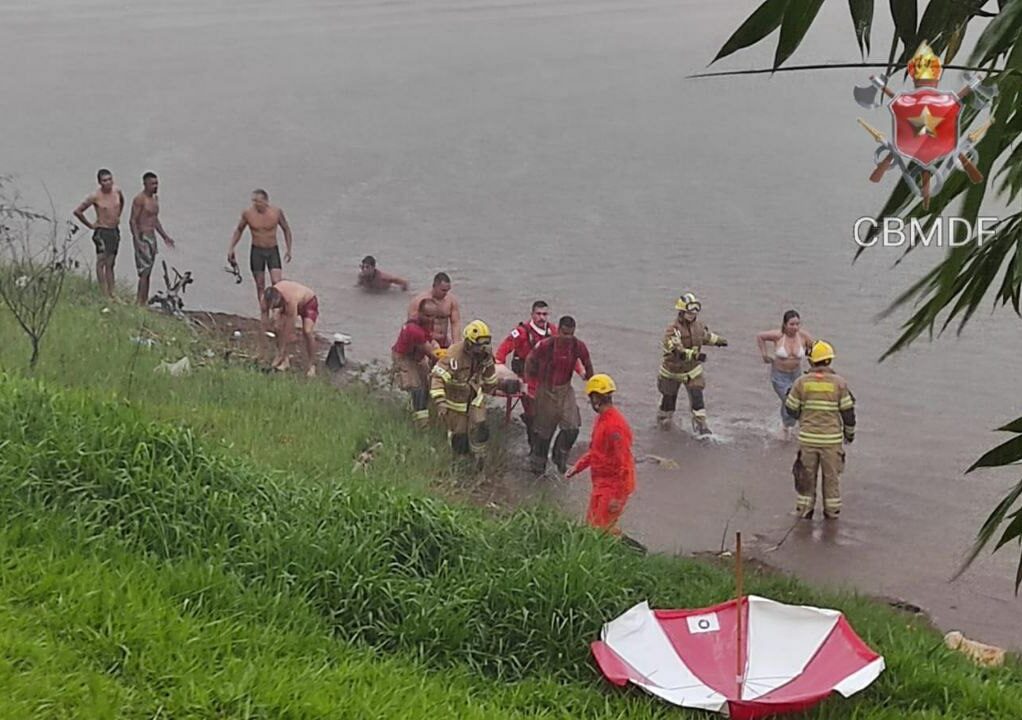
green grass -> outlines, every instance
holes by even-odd
[[[523,511],[499,520],[428,495],[422,490],[443,475],[447,456],[434,437],[414,434],[403,411],[367,395],[225,366],[217,359],[186,378],[168,379],[151,373],[161,356],[202,358],[206,342],[192,339],[183,326],[147,316],[145,322],[165,340],[152,352],[130,344],[144,315],[121,306],[106,314],[78,288],[79,306],[62,308],[44,348],[37,382],[18,378],[18,358],[25,355],[8,317],[0,317],[0,358],[9,373],[0,380],[0,504],[6,523],[1,533],[0,674],[8,697],[0,699],[2,717],[547,717],[610,718],[689,717],[638,694],[605,687],[588,656],[588,646],[603,623],[644,598],[659,607],[689,607],[721,602],[733,592],[728,570],[685,558],[639,557],[616,542],[547,512]],[[887,659],[888,669],[872,687],[849,701],[830,700],[808,717],[879,719],[1021,718],[1022,672],[1017,665],[985,671],[943,648],[937,633],[868,599],[816,590],[780,576],[751,574],[747,590],[781,600],[841,608],[862,636]],[[384,451],[365,476],[351,474],[352,454],[371,438],[384,439]],[[309,431],[294,433],[297,420]]]

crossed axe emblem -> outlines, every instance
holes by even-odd
[[[897,165],[912,192],[923,199],[923,207],[928,209],[931,196],[939,193],[949,175],[956,169],[964,171],[972,183],[980,183],[984,179],[976,164],[978,157],[976,145],[993,123],[990,119],[974,130],[958,140],[957,146],[941,160],[934,170],[924,168],[899,151],[893,142],[880,131],[859,117],[858,122],[878,143],[874,156],[875,167],[869,177],[871,182],[879,182],[892,165]],[[853,92],[855,100],[860,106],[872,109],[882,106],[884,96],[893,100],[898,95],[887,86],[888,76],[871,76],[869,85],[856,86]],[[979,99],[981,108],[990,104],[996,96],[998,88],[983,84],[973,73],[966,73],[965,84],[955,96],[961,101],[971,95]]]

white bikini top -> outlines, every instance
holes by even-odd
[[[790,356],[784,343],[784,338],[782,337],[779,341],[775,343],[775,357],[783,359],[786,359],[790,357],[799,358],[805,358],[805,348],[804,344],[800,342],[796,353],[794,356]]]

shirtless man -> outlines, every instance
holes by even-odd
[[[448,348],[452,343],[454,338],[459,338],[461,333],[460,318],[460,305],[455,295],[450,292],[452,284],[449,276],[445,273],[441,272],[434,277],[431,289],[417,295],[410,302],[407,315],[409,319],[414,319],[418,314],[419,303],[425,299],[432,299],[436,304],[436,315],[434,319],[433,339],[437,341],[441,348]]]
[[[158,178],[154,172],[147,172],[142,176],[143,190],[133,200],[129,224],[133,239],[135,263],[138,274],[137,303],[142,306],[148,305],[150,278],[157,254],[157,242],[156,237],[158,233],[168,248],[173,248],[175,244],[172,238],[166,233],[159,220]]]
[[[377,269],[375,257],[367,255],[361,262],[357,285],[367,290],[380,291],[388,290],[392,285],[398,286],[404,291],[409,290],[409,283],[404,279]]]
[[[299,283],[288,280],[280,280],[264,291],[263,303],[268,311],[277,311],[275,332],[277,339],[277,352],[271,367],[277,370],[286,370],[289,366],[288,347],[292,339],[296,319],[300,318],[309,364],[306,374],[311,377],[316,374],[315,328],[319,312],[317,296],[313,290]]]
[[[265,271],[269,268],[271,285],[278,283],[282,279],[281,262],[277,239],[277,227],[283,230],[286,247],[284,262],[290,262],[292,258],[292,233],[282,209],[269,204],[267,191],[257,188],[252,194],[252,205],[243,212],[231,239],[227,256],[229,265],[236,263],[235,249],[246,227],[250,230],[252,241],[250,259],[250,266],[255,282],[257,295],[260,305],[261,318],[265,326],[268,320],[268,309],[264,301]]]
[[[93,231],[93,241],[96,247],[97,256],[96,273],[101,291],[110,298],[114,298],[114,266],[120,240],[119,222],[125,203],[122,191],[114,185],[114,181],[111,171],[104,168],[97,171],[98,188],[87,196],[72,213],[83,226]],[[94,222],[87,219],[84,214],[90,207],[95,209],[96,218]]]

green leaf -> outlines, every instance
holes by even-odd
[[[1001,467],[1019,462],[1022,458],[1022,436],[1018,436],[992,449],[983,455],[968,468],[967,473],[979,468],[990,467]]]
[[[790,0],[765,0],[730,37],[721,48],[710,64],[739,50],[750,46],[758,42],[778,28],[782,21]]]
[[[917,0],[890,0],[891,15],[894,22],[896,32],[905,48],[907,53],[915,52],[917,42]]]
[[[970,64],[982,66],[993,62],[1000,56],[1009,52],[1017,46],[1017,42],[1022,32],[1022,3],[1015,0],[1003,4],[998,14],[984,29],[970,58]]]
[[[773,65],[774,70],[780,67],[795,51],[802,41],[823,3],[823,0],[804,0],[800,2],[790,2],[784,14],[778,45],[776,49]]]
[[[967,24],[961,24],[954,29],[948,39],[947,45],[944,56],[944,64],[950,64],[959,51],[967,28]]]
[[[977,539],[969,553],[951,579],[956,579],[966,570],[990,541],[997,529],[1004,520],[1011,508],[1022,495],[1022,482],[1019,482],[1000,502],[987,518],[977,535]]]
[[[1022,434],[1022,417],[1019,417],[1005,425],[996,429],[999,431],[1010,432],[1018,434]]]
[[[850,13],[861,55],[864,60],[870,51],[870,35],[874,12],[874,0],[849,0]]]
[[[939,54],[940,37],[947,34],[956,8],[962,7],[965,0],[930,0],[919,23],[917,34],[920,41],[927,41],[934,49]],[[916,49],[913,45],[911,49],[913,54]]]

